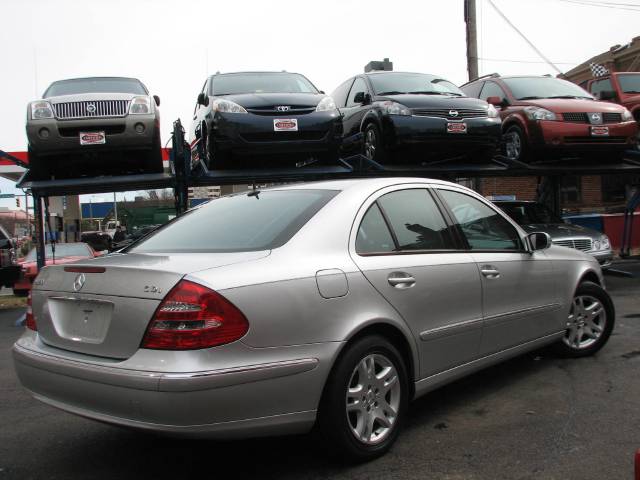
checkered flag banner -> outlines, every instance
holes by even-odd
[[[598,78],[609,74],[609,70],[604,66],[596,63],[592,63],[591,62],[590,67],[593,77]]]

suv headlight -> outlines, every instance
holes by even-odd
[[[216,112],[231,113],[247,113],[247,111],[241,106],[231,101],[223,99],[216,99],[212,104],[212,111]]]
[[[525,113],[529,119],[534,120],[557,120],[556,114],[552,112],[543,108],[531,106],[524,109]]]
[[[492,104],[488,104],[488,106],[487,113],[489,118],[497,118],[499,115],[498,111]]]
[[[54,117],[53,111],[50,103],[46,101],[38,101],[30,104],[31,110],[31,119],[46,119]]]
[[[630,121],[634,119],[633,116],[633,114],[626,108],[625,108],[622,114],[622,121]]]
[[[333,98],[329,96],[326,96],[319,102],[316,108],[316,112],[329,111],[338,109],[337,108],[335,102]]]
[[[380,105],[384,113],[394,115],[411,116],[411,110],[404,105],[396,102],[390,101],[383,101]]]
[[[129,112],[131,114],[149,114],[151,111],[151,106],[150,97],[146,96],[140,96],[138,97],[134,97],[131,102]]]

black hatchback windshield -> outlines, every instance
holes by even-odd
[[[446,80],[430,74],[393,72],[394,73],[381,73],[371,74],[368,76],[377,95],[404,94],[441,94],[448,95],[465,96],[464,92],[452,83]]]
[[[88,78],[64,80],[53,82],[43,94],[43,98],[65,95],[81,94],[86,93],[126,93],[140,95],[147,95],[147,91],[143,85],[139,80],[130,78],[104,77],[97,77],[95,78]]]
[[[500,202],[496,204],[510,217],[517,223],[520,225],[545,224],[556,224],[563,223],[562,219],[553,213],[550,209],[543,205],[538,203],[514,203]]]
[[[275,190],[277,191],[254,192],[218,198],[203,206],[190,211],[146,238],[127,251],[138,253],[181,253],[236,252],[268,250],[282,246],[339,191],[330,190]]]
[[[511,91],[513,96],[518,100],[545,98],[575,98],[594,99],[591,95],[580,87],[570,82],[552,77],[515,77],[511,78],[502,78],[503,82],[508,86]]]
[[[312,83],[302,75],[284,72],[261,72],[259,73],[240,73],[217,75],[213,77],[211,95],[222,95],[256,93],[319,93]]]

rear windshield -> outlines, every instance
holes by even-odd
[[[145,95],[148,93],[140,81],[136,79],[126,78],[87,78],[83,79],[72,79],[59,81],[52,83],[43,95],[43,98],[64,95],[68,95],[88,93],[124,93],[140,95]]]
[[[179,217],[126,251],[138,253],[182,253],[235,252],[269,250],[283,245],[339,191],[330,190],[276,190],[256,193],[240,194],[216,199]]]
[[[512,78],[502,78],[503,82],[509,87],[513,96],[518,100],[553,98],[575,98],[594,99],[590,94],[580,87],[570,82],[561,79],[550,77],[516,77]]]
[[[222,95],[256,93],[311,93],[315,94],[319,92],[308,79],[299,74],[276,72],[278,73],[242,73],[217,75],[213,77],[212,86],[212,94],[217,96]]]
[[[554,224],[557,223],[563,223],[562,219],[556,215],[548,208],[544,205],[536,203],[527,203],[523,204],[517,203],[496,203],[500,208],[519,225],[543,224],[548,223]]]
[[[89,248],[86,244],[71,244],[57,243],[55,250],[55,258],[72,257],[92,257],[92,254]],[[30,250],[25,259],[26,262],[36,261],[36,250],[34,249]],[[53,258],[53,253],[51,244],[47,244],[45,254],[47,259]]]

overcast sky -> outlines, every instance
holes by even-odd
[[[26,150],[24,127],[27,103],[39,97],[52,80],[88,76],[135,76],[144,82],[152,93],[161,96],[162,132],[163,142],[168,141],[173,119],[179,118],[188,126],[197,95],[208,73],[247,70],[285,70],[303,73],[320,89],[330,93],[341,81],[362,70],[367,61],[389,57],[397,70],[436,73],[458,84],[467,81],[463,0],[302,0],[292,1],[250,0],[0,0],[0,149],[7,151]],[[638,34],[639,11],[596,7],[564,0],[493,0],[503,12],[563,72],[616,44],[625,44]],[[556,74],[494,11],[488,0],[477,0],[480,66],[481,73],[522,74]],[[0,179],[0,192],[13,193],[12,182]],[[4,201],[0,205],[15,206],[14,200]],[[627,0],[619,3],[640,4],[640,0]]]

